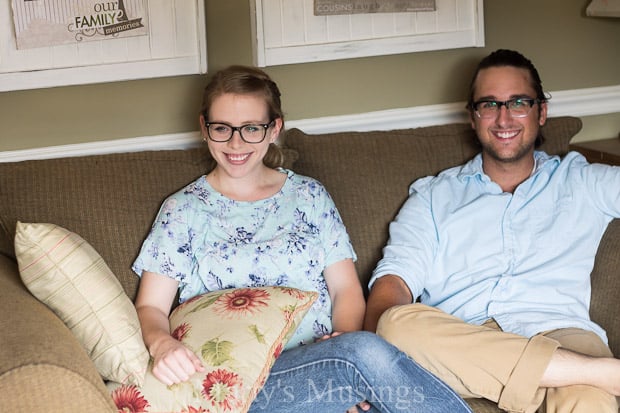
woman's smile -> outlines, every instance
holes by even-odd
[[[229,162],[236,165],[240,165],[245,163],[249,157],[250,157],[251,153],[233,154],[229,153],[225,153],[225,155]]]

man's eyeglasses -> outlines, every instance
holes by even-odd
[[[273,121],[265,124],[250,124],[239,126],[233,126],[226,123],[209,122],[205,122],[205,125],[209,139],[215,142],[226,142],[231,139],[235,131],[239,132],[241,138],[245,143],[256,144],[261,143],[266,137],[267,130],[273,123]]]
[[[510,116],[514,118],[520,118],[528,116],[532,108],[536,103],[540,103],[539,99],[525,98],[514,98],[506,101],[484,100],[476,101],[471,105],[477,117],[484,119],[496,118],[500,111],[502,106],[505,106]]]

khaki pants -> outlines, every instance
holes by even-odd
[[[501,409],[511,412],[546,412],[618,413],[618,406],[615,397],[595,387],[579,385],[556,388],[539,388],[538,384],[555,350],[560,347],[581,353],[599,357],[609,357],[613,354],[595,333],[573,328],[555,330],[529,338],[502,331],[493,319],[480,326],[468,324],[438,309],[421,304],[411,304],[392,308],[382,315],[377,330],[378,334],[408,354],[424,367],[439,377],[465,398],[485,398],[497,403]]]

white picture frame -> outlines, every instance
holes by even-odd
[[[436,11],[314,16],[313,0],[250,0],[252,12],[252,23],[254,62],[259,67],[405,53],[468,47],[484,47],[484,37],[483,0],[436,0]]]
[[[207,69],[206,29],[204,0],[145,0],[148,12],[148,35],[85,42],[81,44],[68,44],[19,50],[16,45],[10,1],[0,2],[0,92],[139,79],[205,73]]]

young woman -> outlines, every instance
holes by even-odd
[[[168,316],[178,289],[181,302],[205,292],[229,288],[281,285],[318,292],[319,296],[276,361],[265,385],[251,407],[252,412],[328,411],[342,412],[359,403],[367,410],[386,412],[466,412],[470,409],[455,393],[397,349],[373,334],[360,331],[366,306],[353,262],[355,255],[337,209],[323,186],[315,180],[281,168],[282,157],[275,143],[284,124],[278,87],[265,73],[255,68],[235,66],[218,72],[206,87],[200,122],[202,133],[215,163],[214,169],[171,196],[165,201],[133,267],[142,276],[136,304],[146,346],[154,359],[153,374],[164,383],[169,385],[187,380],[191,375],[204,369],[198,357],[170,334]]]

